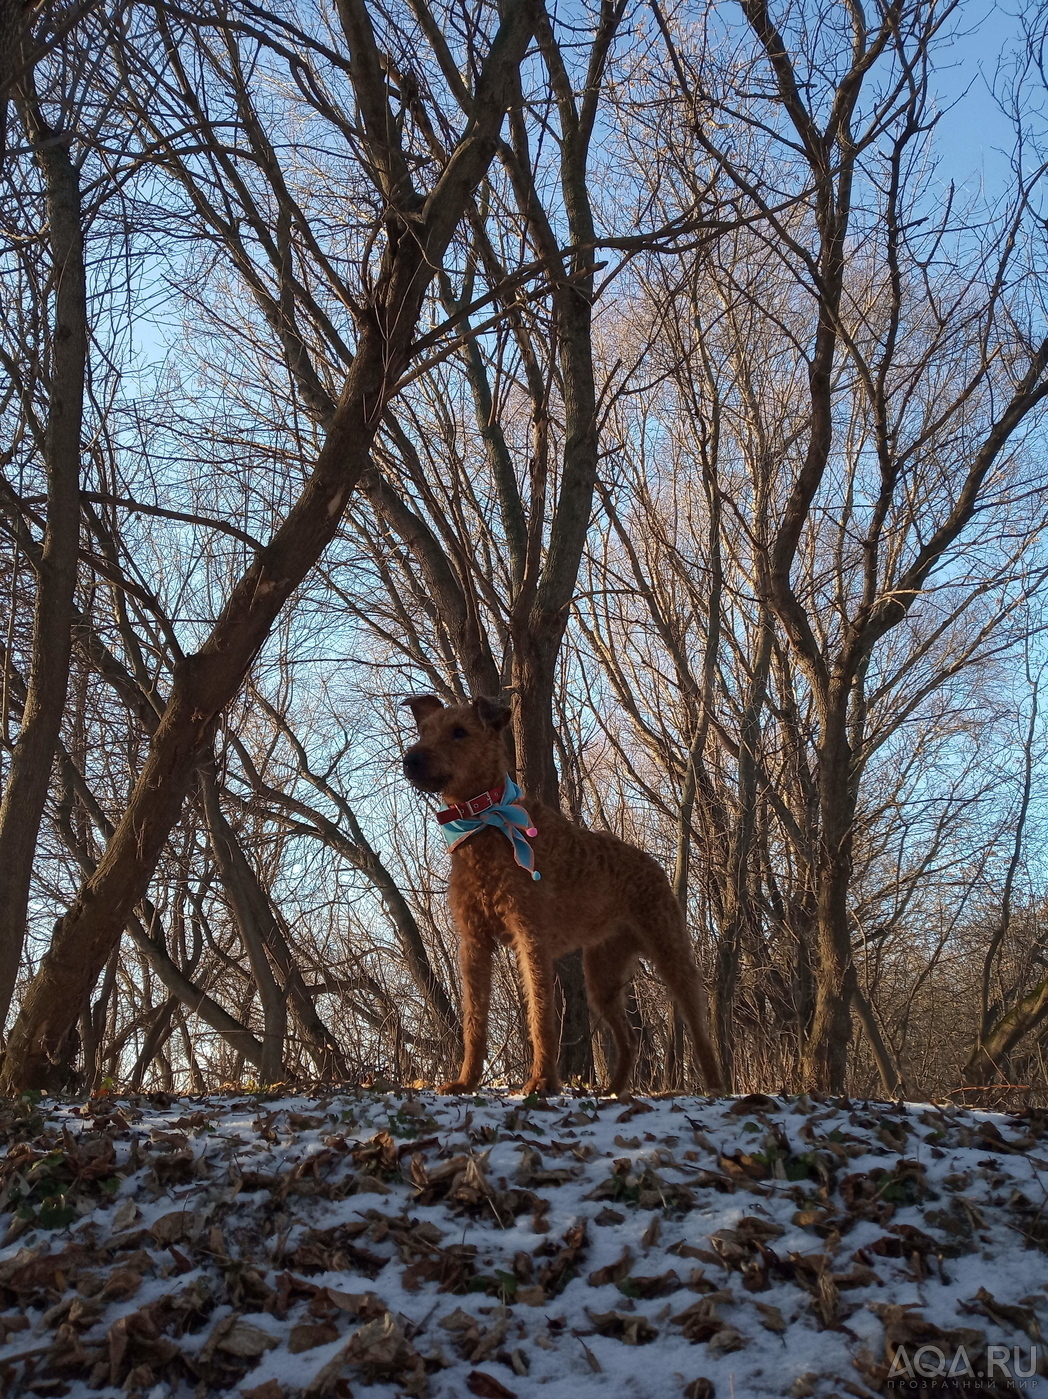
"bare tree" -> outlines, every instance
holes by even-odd
[[[388,101],[378,45],[367,10],[355,0],[346,0],[339,10],[350,58],[350,77],[362,119],[369,170],[381,200],[387,241],[361,324],[355,355],[309,481],[285,519],[235,587],[204,644],[182,662],[134,792],[97,869],[62,922],[12,1028],[2,1082],[8,1091],[46,1082],[50,1065],[75,1019],[76,1009],[118,940],[131,908],[142,897],[220,712],[234,696],[281,609],[335,533],[349,495],[367,464],[368,452],[383,411],[409,361],[415,326],[434,268],[439,266],[465,207],[492,158],[505,111],[504,98],[530,38],[533,22],[524,5],[510,4],[474,91],[471,112],[460,140],[425,197],[416,190]]]
[[[1035,536],[1013,551],[1001,534],[999,550],[967,590],[947,581],[990,501],[1003,513],[1036,488],[1008,456],[1009,445],[1048,395],[1048,346],[1013,316],[1012,280],[1022,277],[1014,252],[1036,171],[1025,176],[985,248],[964,247],[973,275],[929,280],[921,272],[928,254],[955,235],[948,203],[925,233],[915,232],[916,206],[931,196],[914,178],[912,156],[929,130],[928,81],[930,54],[946,15],[922,3],[893,5],[872,27],[857,9],[843,26],[780,29],[762,0],[742,5],[753,38],[743,66],[745,90],[719,66],[713,44],[686,54],[665,21],[662,29],[693,121],[680,148],[716,165],[764,215],[762,280],[755,280],[752,248],[739,278],[718,259],[734,295],[763,308],[783,338],[772,354],[794,353],[807,372],[790,385],[772,467],[769,531],[752,558],[758,594],[771,609],[811,700],[817,732],[813,766],[818,826],[811,956],[816,994],[803,1048],[804,1080],[835,1091],[844,1089],[855,978],[850,907],[857,808],[863,771],[897,721],[877,731],[871,707],[899,690],[929,646],[929,633],[918,640],[910,663],[895,660],[896,639],[941,596],[945,618],[930,625],[930,637],[945,637],[992,589],[1008,585]],[[940,673],[940,680],[973,655],[1018,604],[1014,594]],[[776,158],[794,202],[786,214],[771,204],[767,160]]]
[[[47,94],[58,114],[48,119],[30,67],[18,82],[17,103],[22,127],[43,176],[43,190],[26,207],[40,211],[39,230],[25,230],[15,245],[23,259],[36,258],[40,242],[46,242],[50,266],[38,313],[45,319],[37,383],[13,357],[13,346],[3,352],[5,364],[24,401],[22,426],[30,453],[39,454],[46,480],[46,520],[40,552],[35,564],[36,584],[27,690],[0,804],[0,1021],[6,1021],[24,944],[32,866],[65,704],[78,557],[81,442],[88,340],[88,317],[80,172],[71,148],[81,135],[76,128],[75,93]],[[11,42],[6,9],[0,24],[0,89],[12,71],[6,41]],[[46,404],[41,408],[37,395],[46,383]]]

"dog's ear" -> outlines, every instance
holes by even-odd
[[[504,730],[511,720],[511,713],[509,709],[496,701],[486,697],[481,696],[473,701],[472,708],[479,719],[487,726],[499,731]]]
[[[431,714],[445,707],[442,702],[436,695],[423,695],[408,698],[402,702],[401,707],[410,709],[418,727],[421,727],[423,720]]]

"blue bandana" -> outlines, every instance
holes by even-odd
[[[500,801],[492,801],[482,809],[474,812],[473,807],[488,799],[490,794],[470,802],[460,804],[438,814],[446,844],[451,851],[483,827],[493,826],[502,831],[512,845],[516,863],[531,874],[533,880],[539,880],[542,875],[534,868],[535,855],[525,836],[534,837],[538,832],[520,801],[522,791],[507,774]],[[459,811],[469,814],[451,816]]]

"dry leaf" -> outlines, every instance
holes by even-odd
[[[288,1346],[291,1353],[300,1353],[337,1340],[340,1334],[337,1326],[330,1322],[321,1322],[317,1323],[299,1323],[291,1329]]]
[[[780,1334],[786,1331],[787,1325],[778,1308],[770,1304],[755,1302],[754,1305],[760,1316],[761,1324],[765,1329]]]
[[[646,1318],[639,1314],[621,1313],[613,1310],[605,1313],[594,1313],[586,1308],[587,1314],[597,1333],[618,1339],[628,1345],[638,1346],[651,1343],[657,1339],[659,1332]]]
[[[239,1391],[243,1399],[284,1399],[284,1392],[280,1383],[275,1379],[270,1379],[257,1386]]]
[[[628,1276],[634,1260],[633,1251],[626,1245],[618,1261],[589,1273],[587,1281],[590,1286],[595,1287],[618,1283]]]
[[[235,1324],[217,1340],[216,1349],[241,1358],[256,1358],[280,1344],[277,1338],[250,1322],[237,1320]]]
[[[535,1307],[543,1306],[548,1299],[545,1288],[540,1285],[533,1285],[525,1287],[518,1287],[514,1296],[514,1301]]]
[[[602,1373],[602,1368],[599,1361],[594,1353],[585,1343],[581,1337],[577,1337],[582,1348],[591,1371],[595,1373]]]
[[[184,1210],[169,1212],[157,1219],[149,1229],[149,1233],[162,1246],[182,1240],[191,1234],[195,1221],[193,1214]]]
[[[482,1371],[474,1370],[467,1375],[466,1386],[469,1391],[481,1399],[517,1399],[515,1392],[510,1390],[494,1377]]]
[[[135,1201],[131,1198],[125,1198],[117,1206],[112,1217],[111,1226],[112,1233],[116,1234],[126,1231],[139,1219],[141,1213]]]

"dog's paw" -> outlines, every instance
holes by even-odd
[[[533,1094],[542,1097],[554,1095],[560,1093],[560,1083],[555,1077],[544,1075],[536,1075],[529,1079],[523,1088],[522,1092],[525,1097]]]
[[[440,1085],[437,1091],[441,1094],[446,1095],[461,1095],[473,1092],[473,1090],[469,1084],[461,1080],[457,1080]]]

